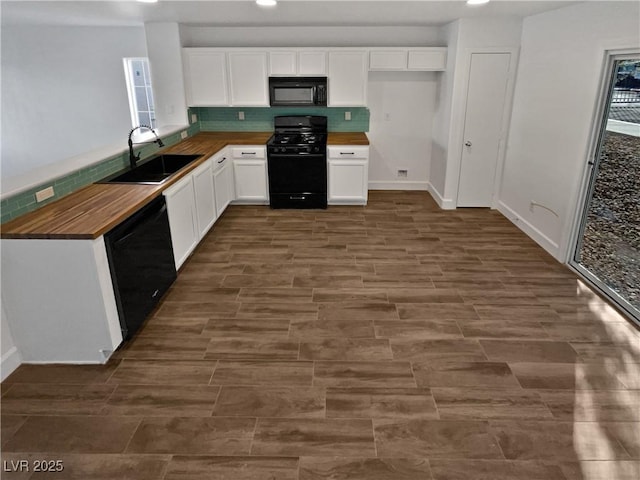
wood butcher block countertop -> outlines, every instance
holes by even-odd
[[[162,151],[164,153],[199,154],[203,156],[161,185],[119,184],[91,184],[41,208],[1,225],[1,239],[95,239],[106,233],[159,195],[167,188],[228,145],[264,145],[273,133],[270,132],[202,132]],[[328,145],[368,145],[369,141],[364,133],[328,133]]]
[[[365,146],[369,145],[369,141],[365,133],[361,132],[331,132],[328,134],[327,145],[361,145]]]

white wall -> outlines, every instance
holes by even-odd
[[[0,326],[0,340],[1,346],[0,353],[1,357],[0,366],[0,381],[4,381],[20,364],[22,360],[21,355],[16,345],[10,329],[4,306],[4,302],[0,307]]]
[[[569,239],[576,210],[577,193],[584,174],[605,49],[620,47],[637,47],[640,51],[640,4],[636,2],[588,2],[529,17],[524,20],[521,51],[500,201],[500,210],[512,219],[518,218],[519,225],[560,261],[566,260]],[[537,208],[529,212],[530,200],[542,203],[555,211],[558,217],[543,209]]]
[[[1,159],[3,186],[6,179],[49,166],[73,156],[114,143],[121,143],[126,147],[126,138],[131,122],[127,92],[122,61],[123,57],[146,56],[144,29],[137,27],[82,27],[8,26],[2,28],[2,53],[1,58],[2,80],[2,136]]]
[[[461,160],[470,59],[472,52],[490,49],[508,49],[515,50],[519,47],[522,21],[518,18],[502,17],[500,18],[464,18],[447,27],[445,33],[448,38],[449,54],[453,57],[448,61],[446,73],[441,82],[440,98],[443,103],[439,106],[434,131],[433,156],[431,178],[431,191],[442,208],[455,208]]]
[[[147,23],[145,27],[146,41],[151,72],[156,112],[157,125],[161,126],[176,125],[187,125],[187,109],[182,66],[181,41],[178,23]]]
[[[427,190],[431,155],[431,139],[432,121],[435,113],[436,97],[439,73],[435,72],[370,72],[368,79],[368,104],[370,111],[370,130],[368,134],[370,141],[369,187],[373,189],[410,189]],[[397,169],[409,170],[407,178],[398,178]]]
[[[437,96],[437,103],[433,121],[432,138],[432,148],[429,179],[431,194],[442,208],[454,208],[455,204],[454,199],[445,199],[445,184],[446,180],[451,126],[452,101],[456,65],[458,53],[459,20],[445,26],[443,33],[446,38],[446,44],[448,48],[446,70],[440,74]]]
[[[319,27],[315,26],[301,27],[289,26],[267,27],[205,27],[181,25],[180,30],[183,47],[317,47],[329,46],[337,47],[362,46],[442,46],[441,29],[437,27],[358,27],[354,26],[342,27]]]

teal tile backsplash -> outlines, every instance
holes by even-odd
[[[316,115],[327,116],[328,122],[328,131],[333,132],[365,132],[369,130],[369,110],[365,107],[348,107],[344,108],[330,107],[207,107],[190,108],[197,115],[200,125],[201,131],[273,131],[273,117],[280,115]],[[344,120],[346,111],[351,112],[351,121]],[[245,120],[239,120],[237,115],[240,111],[244,112]]]
[[[4,223],[17,217],[41,207],[75,191],[87,185],[95,182],[128,166],[129,164],[128,151],[105,159],[99,163],[82,169],[65,176],[42,184],[0,201],[0,223]],[[140,158],[143,159],[155,154],[159,150],[156,144],[150,144],[134,148],[136,152],[140,152]],[[35,197],[36,192],[49,186],[53,186],[55,194],[52,198],[37,204]],[[167,147],[177,143],[181,140],[179,131],[173,134],[161,138]],[[199,131],[198,123],[191,125],[187,130],[190,137]],[[123,144],[126,148],[126,138]]]

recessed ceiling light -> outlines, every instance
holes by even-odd
[[[467,5],[479,5],[488,3],[491,0],[467,0]]]
[[[256,4],[260,6],[274,6],[277,4],[277,0],[256,0]]]
[[[156,3],[159,1],[157,0],[137,0],[138,2],[145,3]]]

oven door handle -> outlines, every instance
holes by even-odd
[[[327,154],[321,153],[315,153],[302,152],[293,154],[281,153],[272,153],[268,155],[268,160],[276,160],[280,158],[292,158],[305,156],[303,157],[307,158],[312,157],[321,158],[325,158]]]

